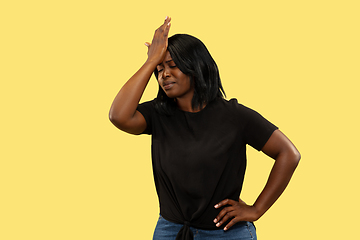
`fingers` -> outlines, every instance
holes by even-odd
[[[225,199],[214,206],[215,208],[219,208],[226,205],[232,205],[229,207],[227,207],[221,210],[220,212],[214,220],[214,223],[216,223],[216,226],[220,226],[225,222],[231,217],[233,217],[233,214],[231,213],[234,209],[233,205],[234,205],[239,202],[229,199]]]
[[[164,25],[169,24],[171,20],[171,18],[167,16],[166,16],[164,21]]]
[[[242,211],[245,209],[242,209],[241,205],[245,204],[239,197],[239,201],[235,201],[230,199],[226,199],[220,202],[213,207],[217,208],[221,208],[220,207],[228,205],[228,206],[223,208],[214,220],[214,223],[216,223],[216,226],[219,227],[226,222],[231,219],[231,220],[224,228],[225,232],[227,230],[240,220],[239,216],[242,215]]]
[[[165,17],[167,18],[165,18],[163,26],[168,27],[171,25],[170,20],[171,22],[171,18],[167,16]]]
[[[238,222],[237,220],[236,222],[236,218],[233,218],[224,228],[225,231],[232,227],[234,224]]]
[[[149,49],[151,45],[151,43],[147,42],[145,42],[144,45],[147,46],[148,50],[147,54],[149,54]]]
[[[171,24],[171,22],[170,24],[171,18],[167,16],[166,17],[164,21],[164,25],[163,23],[158,29],[157,28],[155,32],[159,31],[157,30],[162,30],[167,37]],[[148,47],[150,47],[151,43],[147,42],[143,43]]]
[[[165,23],[158,28],[164,32],[164,34],[168,34],[171,24],[171,22],[170,24],[171,18],[167,16],[166,17],[164,22]]]
[[[218,208],[219,208],[226,205],[230,205],[228,204],[232,205],[237,202],[235,201],[230,199],[226,199],[220,202],[213,207]]]
[[[163,32],[167,30],[168,31],[170,27],[171,23],[170,24],[171,18],[167,16],[166,17],[163,24],[157,29],[156,30],[155,32],[159,31]]]
[[[164,59],[166,52],[168,44],[168,38],[169,30],[171,25],[170,23],[171,19],[170,17],[166,17],[163,24],[155,31],[153,38],[151,43],[147,42],[143,43],[148,47],[148,61],[159,63]]]
[[[216,226],[219,227],[225,222],[229,220],[231,218],[235,216],[234,212],[234,208],[232,207],[227,207],[223,209],[214,220],[214,223],[216,223]]]
[[[167,16],[166,17],[163,25],[162,25],[156,30],[158,31],[159,29],[161,33],[162,31],[163,35],[163,36],[167,38],[171,24],[171,22],[170,24],[171,18]]]

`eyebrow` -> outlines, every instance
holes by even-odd
[[[168,63],[174,60],[172,58],[171,60],[165,61],[165,63]],[[156,66],[159,66],[164,65],[161,63]]]

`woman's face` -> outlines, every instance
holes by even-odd
[[[182,72],[180,70],[176,65],[171,56],[168,50],[162,63],[157,66],[158,76],[158,80],[159,84],[169,98],[187,98],[192,99],[194,92],[194,87],[190,82],[190,78]]]

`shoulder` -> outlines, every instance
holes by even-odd
[[[141,103],[140,102],[138,106],[141,107],[139,106],[144,107],[153,107],[155,104],[155,99],[152,100],[148,101],[146,101]]]
[[[231,117],[233,121],[238,121],[243,123],[246,124],[250,122],[256,122],[256,121],[264,119],[264,118],[260,113],[253,109],[238,102],[237,98],[233,98],[229,100],[223,99],[219,99],[217,105],[223,114],[226,114],[227,117]]]
[[[223,98],[218,98],[214,101],[218,104],[223,106],[224,107],[243,107],[243,105],[239,103],[237,99],[236,98],[232,98],[228,100]]]
[[[146,101],[144,102],[139,104],[137,108],[138,111],[144,115],[144,114],[148,115],[148,114],[152,113],[155,107],[155,99],[150,101]]]
[[[154,112],[155,106],[155,101],[153,100],[149,101],[148,101],[138,104],[137,111],[138,111],[142,114],[144,118],[148,120],[152,115],[155,111]]]
[[[221,108],[222,109],[229,111],[234,114],[245,114],[250,113],[255,111],[248,107],[247,107],[240,103],[238,101],[236,98],[233,98],[228,100],[226,99],[218,99],[217,102],[217,106]]]
[[[240,126],[245,125],[248,120],[247,113],[247,108],[243,105],[239,103],[237,99],[234,98],[230,99],[217,98],[209,104],[209,108],[207,112],[210,116],[210,119],[214,120],[215,119],[219,119],[224,123],[228,124],[232,126]]]

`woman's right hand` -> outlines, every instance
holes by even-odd
[[[137,109],[139,102],[144,91],[156,66],[164,60],[168,45],[168,35],[170,27],[170,18],[166,16],[165,22],[156,30],[151,44],[149,43],[145,43],[148,47],[148,58],[146,62],[124,85],[116,96],[110,109],[109,116],[110,120],[115,126],[124,131],[133,134],[140,134],[146,129],[147,125],[146,121],[142,114]]]
[[[171,19],[170,17],[166,17],[164,23],[156,30],[151,44],[147,42],[145,44],[148,48],[148,57],[147,61],[156,63],[157,66],[159,64],[164,60],[168,45],[168,35],[171,24],[171,22],[170,24]]]

